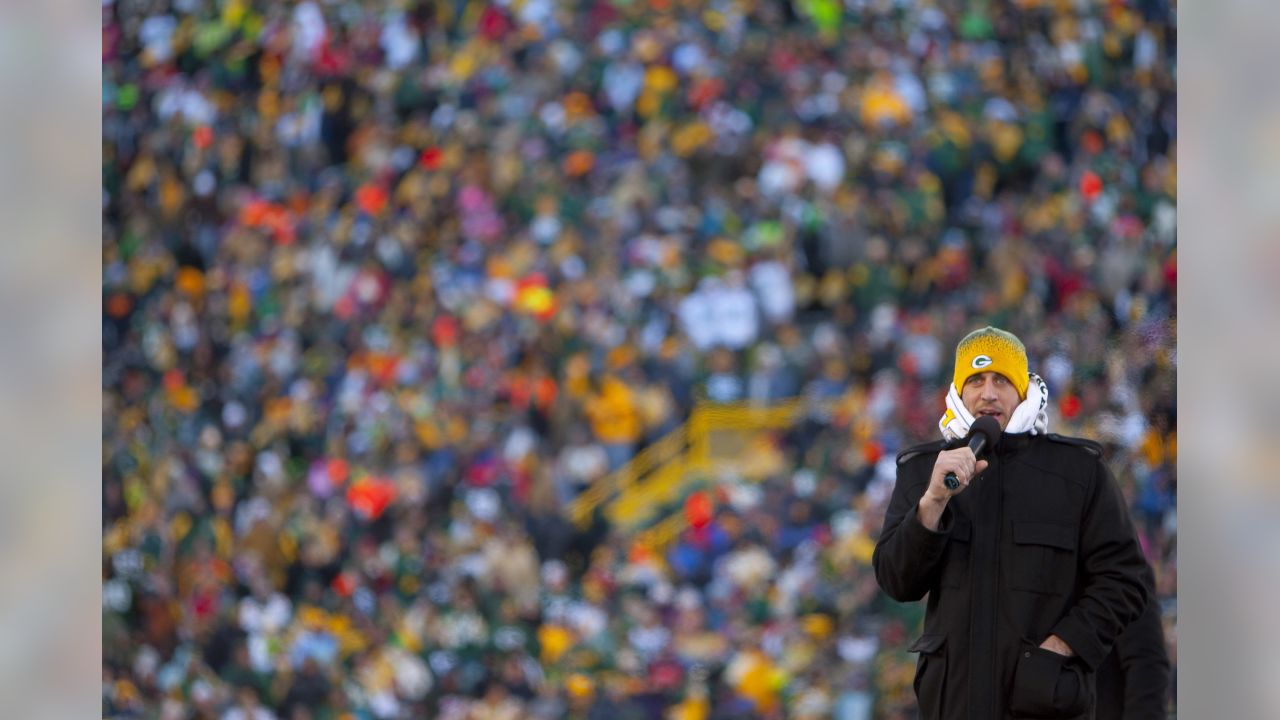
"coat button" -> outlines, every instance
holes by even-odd
[[[1032,654],[1028,651],[1024,652],[1024,658],[1029,658],[1031,655]]]

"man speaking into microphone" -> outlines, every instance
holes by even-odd
[[[1015,335],[989,326],[970,333],[957,346],[953,381],[939,425],[945,440],[909,448],[898,456],[897,481],[872,560],[880,587],[897,601],[916,601],[928,595],[924,633],[909,649],[919,654],[914,686],[923,719],[944,718],[1092,718],[1095,704],[1094,673],[1125,626],[1140,613],[1148,598],[1142,575],[1145,563],[1124,502],[1095,442],[1047,433],[1047,388],[1039,377],[1029,372],[1025,347]],[[970,444],[972,427],[984,416],[993,418],[1000,429],[995,440]]]

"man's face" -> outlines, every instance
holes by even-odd
[[[988,371],[972,375],[965,382],[961,392],[961,399],[965,407],[975,418],[984,415],[990,415],[996,418],[1002,430],[1006,427],[1013,411],[1021,402],[1016,388],[1006,377],[998,373]]]

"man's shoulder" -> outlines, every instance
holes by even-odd
[[[1098,443],[1088,439],[1061,435],[1056,433],[1046,433],[1045,439],[1056,446],[1063,446],[1076,449],[1085,453],[1095,459],[1101,459],[1103,456],[1103,447]]]
[[[899,452],[896,457],[896,462],[898,466],[902,466],[917,458],[928,456],[930,457],[947,448],[949,442],[945,440],[937,440],[929,442],[923,443],[909,447]]]
[[[1098,443],[1089,439],[1067,436],[1054,433],[1049,433],[1043,436],[1048,446],[1071,453],[1080,453],[1092,459],[1101,459],[1103,455],[1103,447]],[[962,446],[964,441],[949,441],[941,439],[911,446],[900,451],[896,457],[896,465],[902,466],[921,458],[931,458],[940,451]]]

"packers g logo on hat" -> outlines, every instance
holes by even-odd
[[[1019,393],[1019,397],[1025,399],[1029,380],[1026,351],[1022,342],[1013,334],[990,325],[972,332],[963,338],[957,346],[953,382],[958,392],[962,390],[965,382],[970,376],[982,372],[997,372],[1009,379]]]

